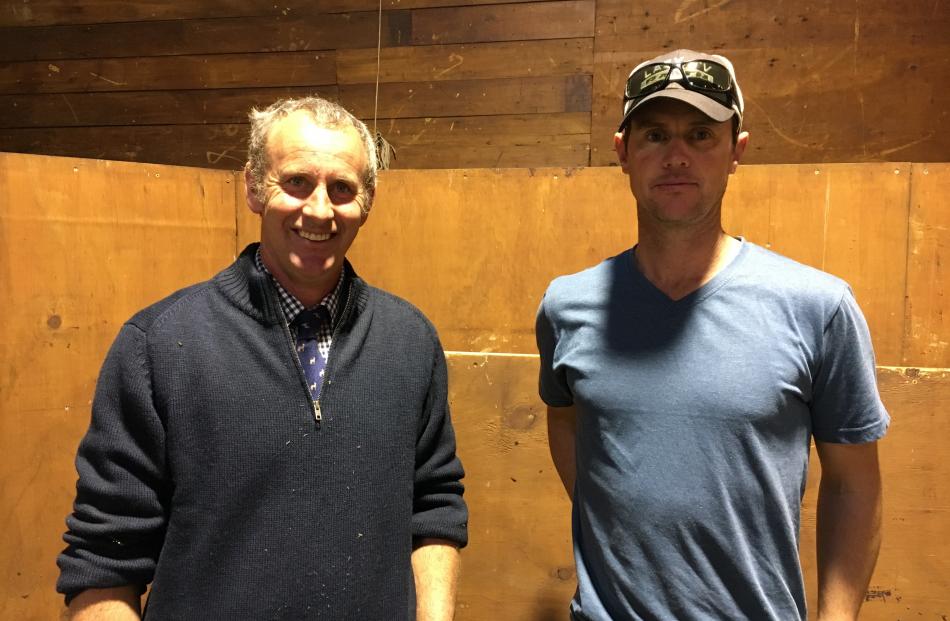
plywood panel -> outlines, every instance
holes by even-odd
[[[470,547],[463,552],[463,580],[460,589],[458,619],[561,619],[573,591],[575,579],[569,549],[569,506],[545,447],[545,410],[536,396],[537,359],[532,356],[449,354],[452,408],[460,454],[467,468],[466,495],[472,508]],[[862,613],[862,619],[881,621],[915,617],[939,617],[950,605],[946,580],[950,573],[950,546],[943,534],[950,525],[950,493],[943,483],[950,475],[944,455],[950,431],[950,419],[943,415],[950,407],[950,372],[892,368],[879,369],[882,396],[895,422],[880,448],[885,490],[882,551]],[[803,504],[801,549],[811,611],[816,610],[815,509],[820,466],[815,455]]]
[[[357,270],[371,282],[390,290],[418,305],[436,324],[448,350],[535,353],[534,316],[546,286],[555,276],[589,267],[633,244],[636,229],[634,207],[620,170],[602,169],[486,169],[478,170],[388,171],[380,180],[376,205],[350,253]]]
[[[625,177],[617,168],[582,169],[403,171],[381,173],[376,208],[353,248],[353,261],[370,281],[414,301],[433,319],[451,350],[534,353],[533,318],[541,295],[551,278],[587,267],[630,246],[636,239],[635,205]],[[907,167],[874,164],[821,166],[743,166],[731,180],[724,211],[725,231],[839,276],[850,283],[870,325],[879,363],[899,362],[902,350],[906,256]],[[256,221],[249,219],[250,225],[238,227],[242,244],[257,239]],[[392,252],[405,253],[406,261],[392,262]],[[540,266],[529,272],[524,266]]]
[[[53,93],[78,93],[110,91],[141,91],[251,87],[274,87],[332,85],[336,83],[335,52],[295,52],[287,53],[234,54],[163,57],[145,57],[117,59],[75,60],[10,63],[0,67],[0,94]]]
[[[547,446],[545,409],[537,396],[537,362],[535,356],[449,354],[450,403],[461,458],[466,469],[465,496],[470,508],[469,545],[463,552],[462,579],[458,596],[457,620],[482,621],[489,619],[545,620],[566,619],[566,608],[576,584],[572,557],[569,500],[552,465]]]
[[[859,166],[837,164],[821,166],[828,183],[828,206],[824,219],[825,227],[824,252],[821,268],[848,281],[868,320],[878,362],[884,365],[902,364],[904,321],[904,295],[907,277],[907,249],[911,167],[907,164],[870,164]]]
[[[411,12],[411,42],[415,45],[543,39],[558,39],[593,36],[595,2],[591,0],[568,0],[547,2],[457,7],[415,10]]]
[[[544,41],[528,41],[458,45],[438,45],[386,48],[382,50],[377,66],[377,49],[346,50],[338,52],[337,69],[339,84],[375,83],[378,75],[379,82],[409,82],[550,76],[566,76],[592,73],[593,40],[589,38],[575,38]]]
[[[947,198],[950,194],[950,164],[915,164],[912,169],[910,207],[906,313],[907,319],[904,343],[904,362],[924,366],[945,368],[950,366],[950,261],[950,212],[947,208]]]
[[[78,440],[87,427],[95,378],[105,352],[123,321],[139,308],[187,284],[209,277],[233,258],[234,222],[234,182],[231,173],[162,166],[147,166],[63,158],[0,154],[0,300],[6,315],[0,327],[0,473],[0,619],[55,619],[63,603],[52,588],[58,572],[53,562],[63,545],[61,537],[75,488],[74,456]]]
[[[622,86],[630,69],[643,60],[680,47],[721,51],[734,61],[747,103],[746,125],[754,136],[748,157],[749,163],[823,162],[908,160],[917,161],[943,161],[950,150],[949,112],[934,103],[950,98],[950,87],[944,78],[950,74],[950,50],[944,33],[950,29],[950,9],[941,2],[925,8],[912,1],[867,0],[844,7],[830,0],[814,0],[782,12],[772,5],[751,0],[705,3],[677,0],[661,0],[635,7],[622,0],[599,0],[597,9],[592,136],[592,165],[610,164],[609,137],[619,119]],[[898,82],[902,86],[892,99],[880,97]]]
[[[750,240],[796,260],[839,276],[850,284],[869,322],[879,364],[901,364],[904,319],[903,302],[906,275],[907,211],[910,166],[905,164],[871,164],[863,165],[828,164],[815,166],[797,165],[741,166],[724,200],[724,225],[728,233],[748,235]]]
[[[246,121],[249,108],[267,106],[278,98],[314,94],[336,100],[336,88],[332,86],[310,88],[234,89],[214,90],[61,94],[55,96],[41,95],[0,95],[0,128],[29,127],[62,127],[175,124],[233,123]]]

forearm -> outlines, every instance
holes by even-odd
[[[453,542],[439,539],[424,539],[417,542],[411,558],[415,584],[417,605],[417,621],[451,621],[454,617],[456,594],[460,563],[460,555],[457,547]]]
[[[73,621],[136,621],[140,619],[140,599],[139,590],[132,586],[85,590],[72,599],[68,608],[68,620]]]
[[[869,469],[858,479],[822,476],[819,491],[817,514],[818,608],[818,621],[854,621],[864,600],[877,558],[880,542],[881,508],[881,485],[876,463],[874,469]]]
[[[569,407],[557,408],[549,406],[547,412],[548,436],[550,453],[556,470],[569,497],[573,500],[574,487],[576,478],[576,455],[575,451],[576,433],[576,411],[573,406]]]

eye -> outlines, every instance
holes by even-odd
[[[694,139],[698,141],[703,141],[712,139],[714,136],[713,132],[707,128],[696,128],[693,133]]]
[[[312,185],[310,180],[304,175],[292,175],[285,178],[282,183],[285,192],[295,196],[304,196],[309,194],[312,190]]]
[[[331,198],[335,201],[348,201],[353,199],[357,193],[355,186],[348,182],[339,180],[329,183],[328,192]]]
[[[644,135],[644,139],[648,142],[654,143],[661,142],[666,138],[663,132],[658,129],[651,129],[646,131]]]

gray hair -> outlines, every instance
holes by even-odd
[[[320,127],[330,129],[353,127],[360,135],[367,157],[367,164],[362,176],[363,185],[366,190],[368,202],[363,211],[367,213],[372,204],[376,188],[378,161],[374,139],[365,124],[340,105],[316,96],[280,99],[263,110],[252,109],[249,114],[250,124],[250,133],[248,143],[248,165],[252,185],[251,190],[258,197],[263,199],[263,184],[268,164],[266,147],[269,133],[278,122],[296,111],[303,111],[309,114],[315,123]]]

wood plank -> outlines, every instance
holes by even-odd
[[[251,106],[267,106],[279,98],[315,94],[331,99],[337,99],[337,87],[327,86],[314,88],[291,87],[285,88],[202,90],[35,95],[0,95],[0,128],[37,127],[65,127],[170,124],[238,123],[246,120]]]
[[[376,47],[379,30],[378,13],[367,12],[321,15],[317,18],[288,16],[256,17],[236,19],[215,17],[203,19],[135,22],[25,28],[0,28],[0,61],[53,60],[214,54],[310,51]],[[410,14],[406,11],[388,11],[383,13],[382,42],[384,46],[407,45],[410,37]]]
[[[947,209],[947,198],[950,194],[950,164],[915,164],[912,168],[909,231],[906,312],[907,319],[904,340],[904,362],[929,367],[950,367],[950,312],[947,307],[950,300],[950,213]]]
[[[554,76],[589,75],[592,71],[593,40],[588,38],[474,44],[466,45],[443,45],[384,48],[377,65],[377,49],[342,50],[337,53],[337,72],[339,84],[375,83],[377,76],[381,83]],[[520,62],[512,62],[516,57]]]
[[[177,125],[89,127],[29,129],[0,129],[0,151],[166,164],[182,165],[233,170],[242,168],[246,160],[248,124],[203,124],[199,125]]]
[[[553,114],[407,119],[379,119],[378,128],[396,149],[394,168],[510,167],[543,163],[552,166],[584,166],[587,162],[589,115],[585,113],[559,113]],[[196,166],[234,170],[241,168],[246,160],[247,124],[224,124],[131,126],[24,129],[0,129],[0,151]],[[373,119],[365,119],[372,130]]]
[[[69,93],[124,91],[210,89],[257,87],[323,86],[336,84],[335,52],[277,52],[253,54],[188,55],[169,57],[146,57],[115,59],[75,60],[8,63],[0,67],[0,94]]]
[[[457,6],[445,8],[411,10],[411,42],[415,45],[485,42],[542,39],[561,39],[581,37],[593,37],[595,5],[594,0],[569,0],[534,3],[470,6]]]
[[[378,121],[379,129],[396,150],[392,168],[471,168],[532,166],[537,165],[570,167],[584,166],[588,163],[589,116],[586,112],[552,114],[433,118],[387,119]],[[372,118],[367,123],[372,128]]]
[[[429,145],[464,146],[517,145],[531,143],[542,145],[547,138],[555,139],[566,136],[585,137],[589,134],[590,115],[584,112],[546,114],[416,118],[396,119],[378,119],[378,128],[387,140],[396,146]],[[372,130],[372,119],[365,119],[368,124]]]
[[[377,10],[380,4],[379,0],[316,0],[315,4],[321,13],[333,13]],[[387,10],[398,9],[410,9],[457,6],[460,0],[382,0],[382,7],[384,14]],[[550,0],[466,0],[465,5],[479,5],[512,4],[534,2],[546,2]]]
[[[516,168],[537,166],[554,167],[579,167],[586,166],[589,159],[589,148],[586,137],[559,136],[545,141],[544,149],[531,144],[500,145],[465,147],[438,145],[412,145],[398,148],[392,165],[392,169],[487,168]]]
[[[232,260],[234,232],[234,180],[230,172],[22,155],[0,154],[0,266],[0,301],[6,309],[0,336],[0,504],[0,619],[59,619],[64,603],[53,587],[58,573],[53,561],[64,545],[61,538],[75,491],[74,453],[89,420],[91,399],[99,366],[121,323],[143,306],[187,284],[207,278]]]
[[[237,3],[226,0],[178,0],[174,2],[151,1],[147,2],[128,2],[124,0],[99,0],[79,2],[64,2],[60,0],[29,0],[29,2],[7,2],[0,6],[0,26],[36,26],[60,24],[90,24],[108,22],[125,22],[184,19],[213,15],[232,18],[265,15],[269,16],[286,15],[292,12],[314,13],[314,4],[305,0],[282,0],[279,4],[269,0],[253,0]]]
[[[379,105],[377,118],[393,118],[531,114],[590,111],[590,78],[586,76],[566,76],[533,78],[399,83],[379,84]],[[373,84],[339,85],[339,101],[360,118],[374,118],[375,88]],[[4,108],[0,97],[0,112]]]

